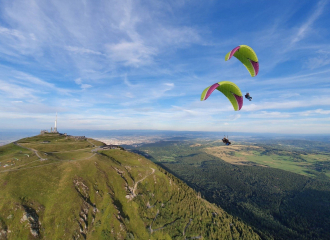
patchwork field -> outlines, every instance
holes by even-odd
[[[217,157],[220,158],[225,161],[234,164],[249,164],[250,162],[248,158],[248,156],[253,156],[254,154],[260,147],[257,146],[253,147],[248,147],[244,145],[232,145],[230,146],[224,146],[208,147],[204,148],[204,151],[209,154]]]
[[[234,145],[232,146],[224,146],[208,147],[204,148],[204,151],[209,154],[219,158],[229,163],[239,165],[255,165],[276,168],[312,177],[323,175],[324,176],[330,177],[330,154],[324,152],[322,153],[311,153],[291,151],[283,150],[269,147],[238,145]]]

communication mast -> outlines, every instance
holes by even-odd
[[[53,130],[53,132],[57,133],[57,111],[56,113],[55,126]]]

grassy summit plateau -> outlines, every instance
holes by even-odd
[[[104,143],[91,139],[76,139],[56,134],[46,134],[20,140],[16,142],[0,147],[0,239],[163,239],[260,239],[258,235],[248,226],[214,205],[199,197],[197,193],[184,183],[142,156],[119,149],[103,150],[99,148]]]

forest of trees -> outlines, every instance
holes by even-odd
[[[319,180],[279,169],[257,166],[233,165],[199,150],[202,148],[189,148],[187,144],[176,142],[161,142],[153,145],[149,144],[141,147],[140,153],[147,149],[152,160],[162,159],[162,155],[173,156],[173,161],[158,162],[159,165],[181,179],[201,194],[207,200],[218,205],[229,213],[242,219],[251,226],[265,239],[330,239],[330,183],[329,179]],[[281,150],[268,147],[261,154],[289,154]],[[298,154],[292,151],[289,155],[296,161],[304,161]]]

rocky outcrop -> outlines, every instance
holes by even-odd
[[[22,223],[26,221],[28,221],[30,225],[30,232],[34,237],[38,237],[40,235],[40,231],[41,223],[40,223],[38,214],[37,214],[36,210],[31,207],[24,205],[23,204],[24,211],[23,216],[20,221]]]
[[[74,239],[79,239],[80,235],[85,239],[87,238],[88,228],[89,227],[88,220],[89,210],[92,206],[93,209],[91,215],[92,213],[92,220],[91,224],[93,224],[94,223],[96,214],[98,211],[95,204],[91,202],[89,195],[89,190],[88,186],[84,183],[82,178],[77,178],[73,180],[74,185],[77,192],[82,199],[83,200],[79,215],[78,223],[79,225],[79,233],[77,233],[77,236],[74,236]]]
[[[0,240],[6,240],[7,238],[8,233],[10,233],[10,230],[9,232],[8,228],[4,222],[0,220]]]

